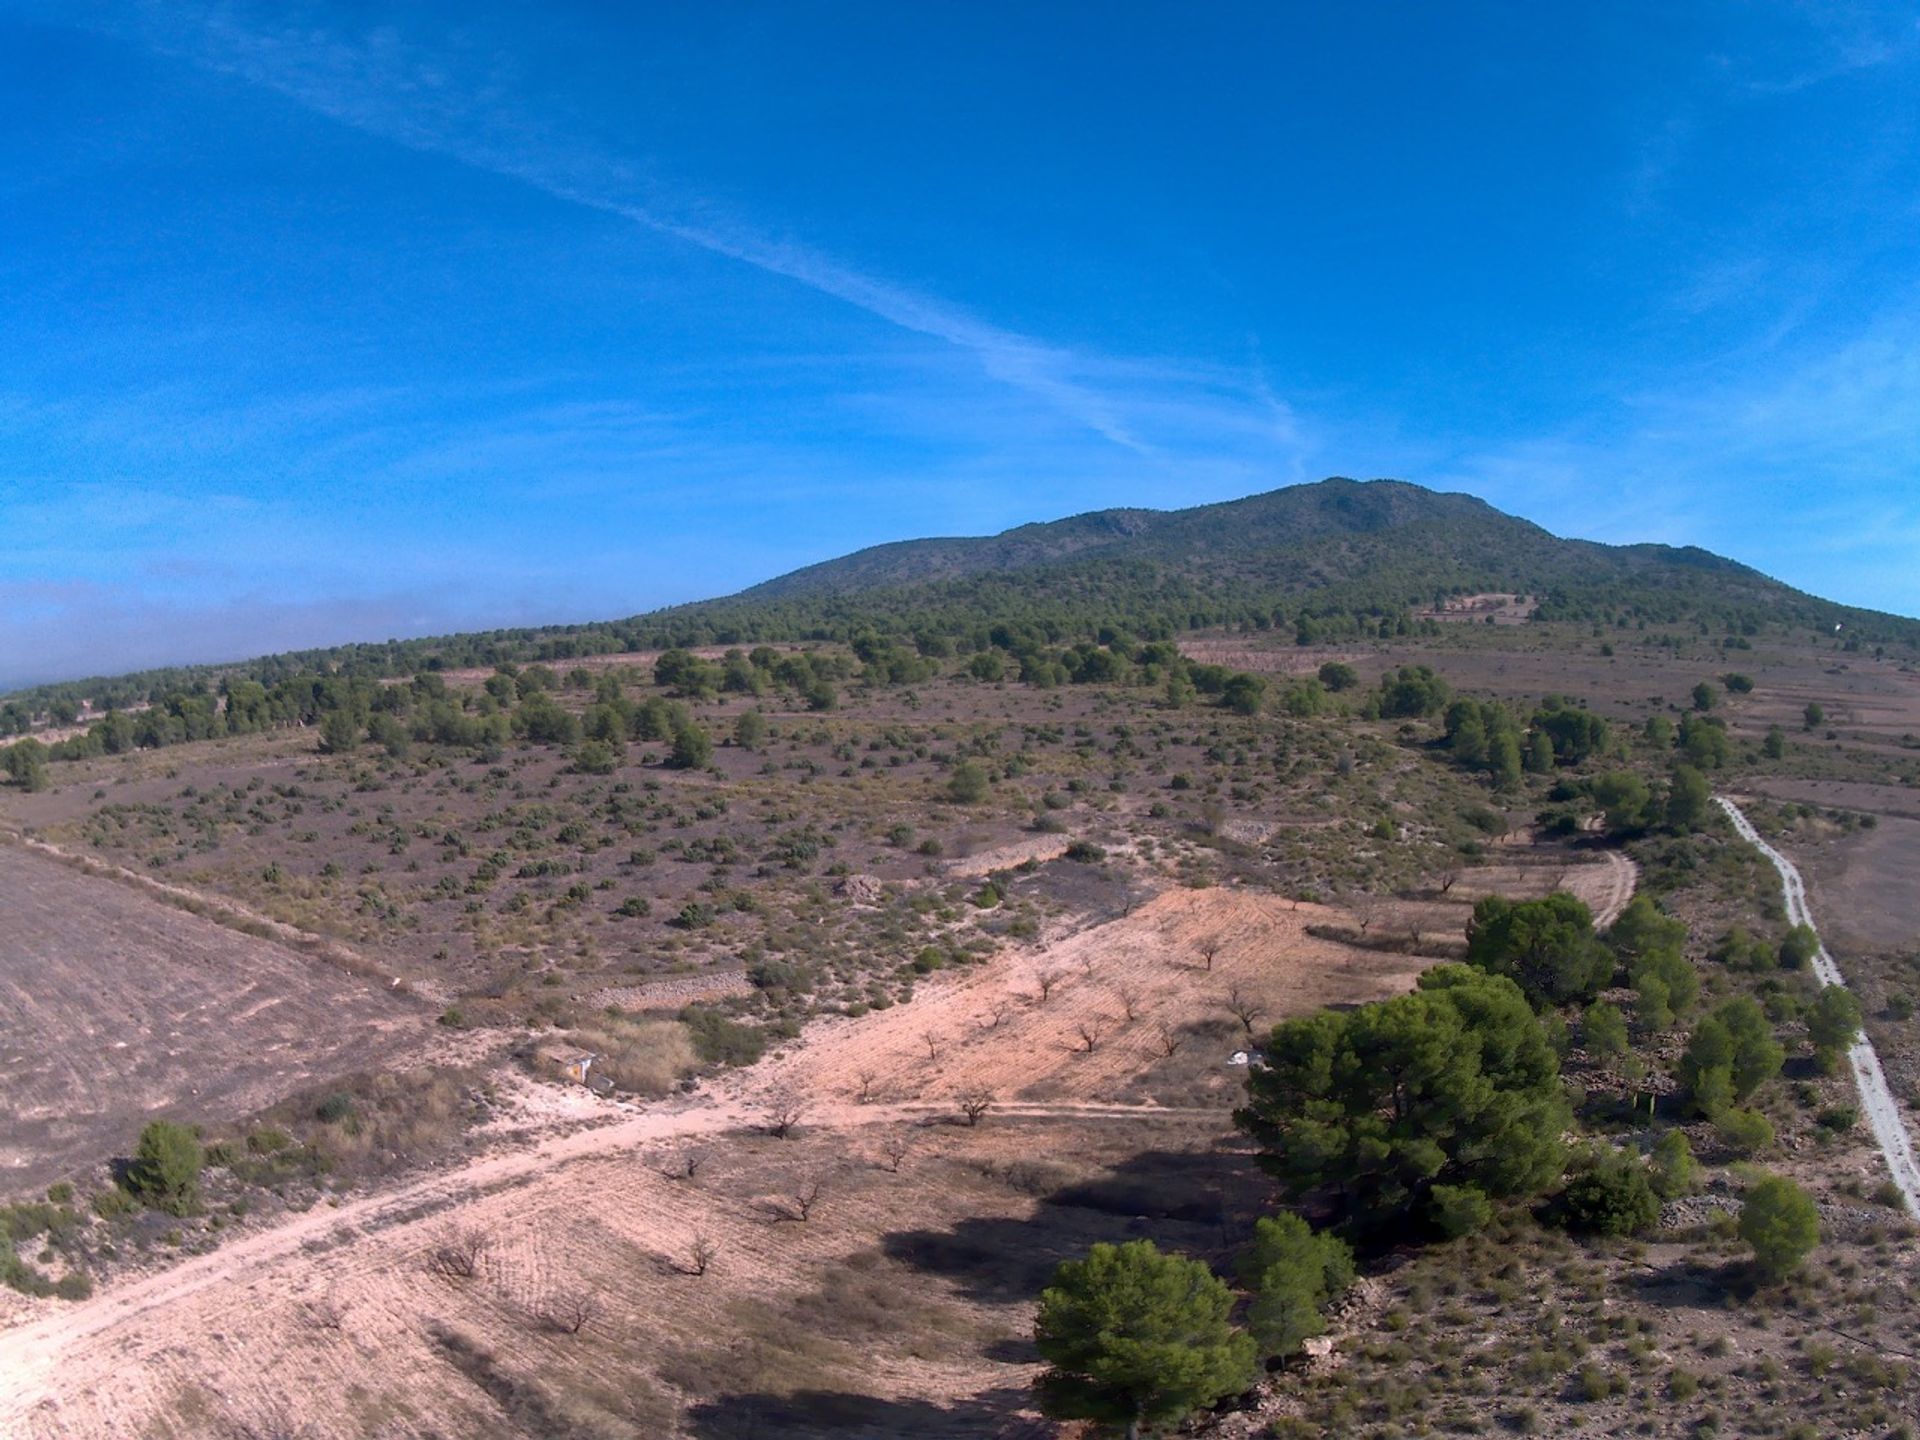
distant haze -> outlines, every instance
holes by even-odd
[[[1476,495],[1565,536],[1700,545],[1837,601],[1920,614],[1920,307],[1920,32],[1910,6],[1308,7],[766,7],[723,17],[700,7],[194,3],[0,1],[0,685],[338,642],[624,614],[719,594],[886,540],[984,533],[1109,507],[1187,508],[1335,473],[1396,476]]]

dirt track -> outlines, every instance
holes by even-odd
[[[794,1049],[691,1095],[643,1108],[608,1106],[610,1123],[521,1147],[383,1194],[308,1213],[77,1305],[42,1304],[37,1320],[0,1335],[0,1434],[84,1438],[138,1433],[209,1389],[229,1416],[296,1416],[318,1436],[373,1434],[371,1422],[331,1412],[317,1399],[347,1383],[472,1403],[427,1339],[455,1299],[446,1287],[422,1283],[419,1258],[450,1225],[482,1224],[499,1237],[493,1334],[524,1333],[525,1297],[607,1272],[618,1256],[676,1254],[696,1231],[714,1229],[753,1284],[791,1290],[810,1270],[783,1246],[870,1247],[881,1233],[930,1221],[937,1207],[909,1190],[845,1198],[830,1229],[743,1223],[737,1186],[774,1185],[755,1166],[809,1155],[808,1163],[843,1167],[866,1149],[852,1137],[913,1130],[938,1148],[988,1146],[1036,1157],[1084,1150],[1088,1127],[1122,1123],[1142,1136],[1220,1134],[1239,1080],[1227,1057],[1242,1032],[1222,1006],[1230,989],[1258,1006],[1258,1024],[1326,1002],[1366,999],[1407,987],[1423,961],[1315,940],[1304,927],[1335,912],[1222,889],[1165,892],[1124,918],[1069,937],[1040,956],[1007,953],[975,969],[930,978],[911,1004],[817,1027]],[[656,1304],[707,1306],[686,1323],[703,1336],[728,1331],[728,1284],[693,1291],[655,1264],[649,1281],[619,1297],[642,1332]],[[735,1172],[734,1197],[661,1178],[658,1156],[690,1140],[705,1140]],[[334,1297],[352,1306],[360,1355],[320,1353],[301,1307]],[[889,1380],[903,1395],[972,1395],[983,1377],[958,1362]],[[1118,1103],[1136,1076],[1156,1068],[1184,1070],[1197,1103]],[[791,1092],[804,1098],[799,1140],[753,1159],[771,1102]],[[954,1095],[975,1086],[995,1092],[995,1107],[980,1131],[959,1124]],[[1182,1037],[1179,1059],[1154,1054],[1160,1024]],[[1041,965],[1058,974],[1044,1003],[1036,990]],[[1034,1142],[1029,1128],[1058,1126],[1059,1140]],[[860,1076],[872,1071],[873,1104],[859,1100]],[[298,1379],[283,1368],[295,1360],[316,1370]],[[1092,1051],[1078,1036],[1082,1024],[1097,1028]]]
[[[1916,1160],[1912,1137],[1898,1103],[1888,1085],[1877,1054],[1864,1032],[1848,1053],[1863,1107],[1894,1181],[1902,1194],[1908,1213],[1920,1218],[1920,1161]],[[1815,928],[1803,880],[1794,864],[1762,838],[1735,803],[1724,797],[1715,797],[1744,839],[1761,851],[1779,873],[1789,923]],[[1812,965],[1821,984],[1846,986],[1844,977],[1823,943],[1818,946]]]

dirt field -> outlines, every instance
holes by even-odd
[[[0,1125],[0,1196],[23,1195],[106,1155],[125,1155],[141,1124],[157,1115],[191,1119],[244,1114],[337,1073],[399,1061],[428,1041],[432,1027],[418,1002],[391,995],[318,959],[241,934],[14,846],[0,844],[0,1090],[7,1111]]]
[[[0,1334],[0,1430],[30,1437],[298,1433],[306,1436],[497,1435],[998,1434],[1026,1402],[1031,1294],[1053,1262],[1121,1229],[1215,1247],[1228,1232],[1223,1203],[1259,1205],[1263,1189],[1226,1139],[1241,1074],[1230,1061],[1245,1032],[1222,1002],[1234,991],[1266,1022],[1324,1003],[1361,1001],[1405,988],[1421,962],[1313,939],[1305,926],[1341,920],[1337,912],[1224,889],[1170,892],[1037,953],[1015,953],[925,982],[911,1004],[815,1026],[791,1053],[651,1109],[607,1106],[611,1124],[486,1159],[388,1194],[310,1213],[77,1306],[42,1306],[38,1322]],[[456,1230],[484,1232],[489,1244],[473,1280],[429,1275],[426,1253]],[[805,1100],[796,1136],[782,1141],[763,1132],[770,1109],[789,1093]],[[998,1102],[976,1127],[963,1123],[953,1096],[979,1087]],[[543,1319],[583,1296],[595,1314],[576,1336]],[[699,1236],[718,1247],[708,1274],[686,1274]],[[822,1194],[810,1219],[795,1218],[815,1181]],[[684,1175],[686,1145],[702,1147],[696,1175]],[[1152,1103],[1152,1091],[1186,1091],[1186,1103]]]
[[[1765,800],[1788,801],[1875,817],[1873,828],[1844,829],[1815,821],[1784,843],[1807,877],[1811,899],[1832,944],[1841,951],[1920,949],[1920,792],[1907,787],[1844,782],[1768,778],[1753,782],[1750,788]]]

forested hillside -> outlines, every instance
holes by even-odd
[[[1402,482],[1335,479],[1182,511],[1111,510],[1018,528],[986,539],[924,539],[881,546],[793,572],[734,595],[601,623],[480,632],[289,653],[226,665],[184,667],[36,687],[0,704],[0,733],[19,732],[39,719],[70,720],[83,705],[124,707],[237,677],[267,685],[315,672],[379,677],[443,668],[538,662],[675,646],[882,638],[937,656],[999,650],[1015,655],[1120,636],[1153,641],[1219,625],[1293,632],[1302,643],[1407,633],[1420,609],[1459,595],[1496,591],[1524,595],[1536,619],[1585,621],[1623,628],[1691,622],[1736,635],[1782,627],[1828,632],[1842,626],[1850,643],[1920,648],[1920,621],[1830,603],[1702,549],[1567,541],[1468,495],[1440,493]]]

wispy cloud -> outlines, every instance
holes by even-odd
[[[513,77],[500,61],[431,51],[411,44],[390,27],[351,37],[320,25],[270,23],[237,7],[141,3],[106,30],[204,69],[243,80],[356,130],[522,183],[557,199],[628,220],[638,226],[829,296],[910,332],[942,341],[971,355],[986,375],[1035,399],[1117,446],[1146,457],[1156,453],[1156,442],[1097,377],[1104,361],[994,324],[947,300],[859,271],[798,240],[778,238],[714,213],[711,205],[666,191],[650,178],[648,162],[559,129],[514,92]],[[1244,391],[1233,402],[1282,412],[1270,395],[1250,402]],[[1283,447],[1289,438],[1283,425],[1269,433]]]
[[[1433,482],[1459,484],[1565,532],[1615,543],[1644,539],[1699,544],[1733,554],[1803,587],[1865,605],[1920,614],[1920,490],[1913,485],[1920,461],[1920,297],[1909,296],[1869,327],[1824,349],[1808,350],[1740,378],[1690,389],[1651,389],[1622,397],[1611,419],[1597,418],[1578,430],[1482,448],[1467,446],[1433,472]]]

